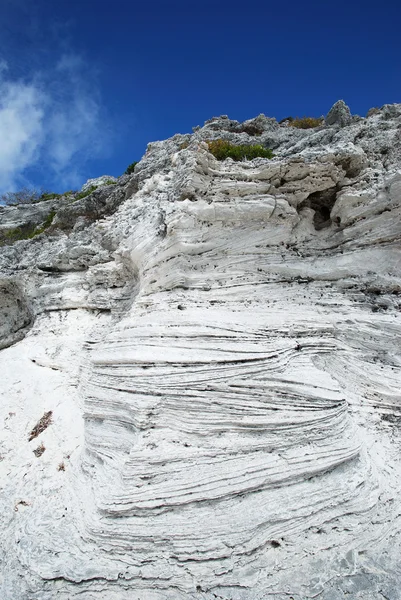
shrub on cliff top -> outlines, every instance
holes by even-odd
[[[134,162],[130,164],[127,168],[125,172],[125,174],[132,174],[134,171],[135,167],[138,163],[138,161],[134,161]]]
[[[0,195],[0,206],[13,206],[18,205],[33,204],[54,199],[58,199],[64,196],[70,195],[74,193],[73,191],[69,191],[62,194],[51,192],[25,187],[20,190],[12,192],[6,192]]]
[[[288,125],[292,127],[303,129],[315,128],[323,124],[323,118],[304,117],[300,118],[294,118],[296,119],[288,118]]]
[[[75,201],[78,200],[82,199],[88,196],[94,191],[98,188],[97,187],[92,185],[86,190],[81,192],[76,195],[75,196]]]
[[[222,139],[210,141],[208,143],[209,151],[214,155],[217,160],[224,160],[227,158],[231,158],[236,161],[241,161],[246,159],[251,160],[258,157],[271,159],[274,155],[271,149],[265,148],[261,145],[236,145]]]
[[[33,204],[39,202],[43,199],[48,199],[41,197],[47,194],[31,188],[26,187],[20,190],[12,192],[7,192],[3,193],[0,197],[0,205],[6,205],[6,206],[22,204]]]

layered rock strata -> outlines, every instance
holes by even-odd
[[[244,600],[275,598],[282,600],[400,599],[401,564],[400,365],[401,105],[387,105],[364,119],[353,116],[338,102],[320,128],[302,131],[263,116],[241,123],[220,116],[189,134],[151,144],[133,174],[89,195],[85,205],[62,204],[47,233],[1,248],[1,407],[4,430],[0,437],[2,597],[6,600],[100,599],[115,600],[207,599]],[[220,138],[239,143],[260,143],[273,147],[276,158],[219,162],[208,152],[207,140]],[[51,423],[35,439],[27,441],[34,425],[51,410]],[[99,204],[99,214],[84,211]],[[12,208],[0,212],[4,221]]]

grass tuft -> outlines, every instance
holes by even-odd
[[[294,118],[296,119],[288,118],[289,126],[301,129],[306,129],[315,128],[322,125],[324,120],[322,117],[318,118],[303,116],[305,117],[299,118]]]
[[[274,157],[272,150],[260,145],[236,145],[222,139],[210,141],[208,143],[209,151],[214,155],[216,159],[221,161],[231,157],[235,161],[251,160],[258,157],[266,158],[270,159]]]
[[[79,200],[84,198],[88,196],[94,191],[98,188],[97,187],[92,185],[92,186],[85,191],[79,193],[75,196],[75,200]]]

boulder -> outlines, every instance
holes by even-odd
[[[325,124],[328,126],[334,126],[345,127],[351,123],[351,113],[349,108],[343,100],[338,100],[332,107],[328,113],[325,119]]]

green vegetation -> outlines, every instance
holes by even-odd
[[[53,192],[44,191],[26,187],[18,191],[12,192],[7,192],[0,195],[0,205],[11,206],[27,204],[35,204],[44,201],[55,199],[74,194],[75,192],[71,190],[61,194]]]
[[[49,228],[53,221],[56,211],[51,211],[47,216],[45,220],[41,225],[37,226],[31,223],[28,223],[21,226],[10,229],[0,234],[0,246],[3,245],[12,243],[16,241],[23,240],[32,239],[42,233]]]
[[[125,174],[130,174],[134,173],[135,166],[137,165],[139,161],[134,161],[134,162],[130,164],[127,168],[125,172]]]
[[[43,192],[40,197],[39,201],[44,201],[53,199],[57,199],[61,197],[63,195],[61,194],[50,192]]]
[[[75,196],[75,200],[83,199],[84,198],[88,196],[94,191],[98,188],[97,187],[92,185],[92,186],[85,191],[79,193]]]
[[[9,192],[3,193],[0,197],[0,204],[6,205],[29,204],[40,202],[42,193],[35,189],[26,187],[16,192]]]
[[[47,229],[49,228],[53,221],[56,211],[54,211],[54,210],[50,212],[41,226],[37,227],[34,231],[29,237],[32,238],[42,233]]]
[[[20,227],[13,228],[1,233],[0,240],[0,244],[2,245],[16,241],[24,239],[29,239],[29,236],[32,235],[33,230],[32,227],[22,226]]]
[[[303,116],[305,117],[299,118],[288,118],[289,126],[301,129],[308,129],[317,127],[322,125],[324,120],[322,117],[318,118]]]
[[[105,181],[102,185],[115,185],[116,183],[117,182],[111,179],[109,179]]]
[[[43,201],[47,200],[56,199],[67,196],[73,195],[77,192],[70,190],[60,194],[53,192],[43,192],[40,197],[39,201]]]
[[[271,149],[266,148],[261,145],[236,145],[222,139],[210,141],[208,143],[209,151],[214,155],[217,160],[224,160],[227,158],[231,158],[236,161],[249,160],[259,157],[271,159],[274,155]]]

